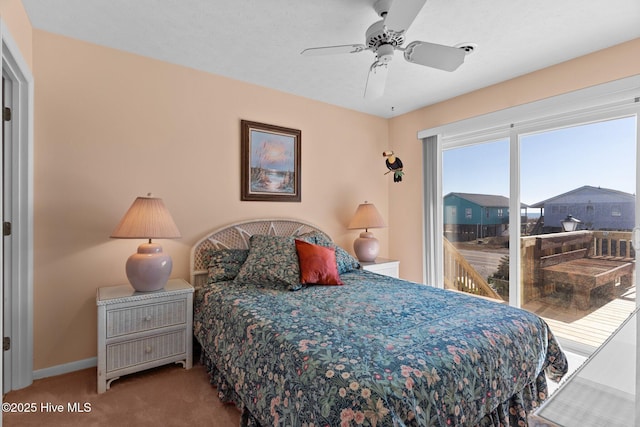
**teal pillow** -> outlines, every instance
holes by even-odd
[[[293,290],[297,290],[301,288],[299,267],[297,254],[293,237],[285,236],[253,235],[250,239],[250,249],[247,257],[234,280],[234,282],[250,283],[258,285],[268,285]]]
[[[355,258],[342,248],[336,245],[324,234],[317,232],[311,232],[300,236],[299,239],[303,240],[310,243],[316,244],[335,249],[337,266],[339,275],[359,268],[360,265],[356,258]]]
[[[249,253],[249,249],[220,249],[218,250],[214,250],[209,254],[208,273],[208,283],[211,283],[234,280],[247,258]]]

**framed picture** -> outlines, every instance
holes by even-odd
[[[241,120],[241,201],[268,201],[301,202],[301,131],[278,126],[243,120]]]

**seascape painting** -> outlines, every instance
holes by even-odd
[[[295,174],[295,138],[288,135],[283,135],[251,129],[250,138],[250,164],[251,168],[250,191],[262,193],[278,193],[293,194],[295,190],[294,182]]]
[[[300,201],[300,160],[301,132],[297,130],[254,122],[242,121],[242,187],[241,200],[262,201]]]

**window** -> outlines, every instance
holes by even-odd
[[[465,211],[465,218],[467,219],[471,219],[472,217],[472,209],[470,208],[466,208]]]
[[[611,210],[611,216],[618,217],[622,215],[621,208],[620,210],[620,205],[612,205]]]

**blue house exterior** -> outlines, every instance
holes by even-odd
[[[509,199],[505,196],[453,192],[448,194],[443,198],[444,206],[444,226],[445,236],[451,241],[467,241],[485,237],[500,236],[507,230],[509,219]]]
[[[570,215],[581,221],[581,229],[629,231],[633,229],[635,222],[635,195],[616,190],[590,186],[584,186],[532,205],[531,208],[539,208],[544,210],[544,225],[543,232],[561,231],[561,221]]]

